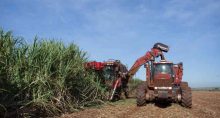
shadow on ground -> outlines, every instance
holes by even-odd
[[[160,108],[166,108],[171,106],[171,102],[163,101],[155,101],[154,103],[156,104],[154,105]]]

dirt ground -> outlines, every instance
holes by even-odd
[[[178,104],[172,103],[171,105],[157,104],[152,103],[148,104],[145,106],[141,107],[137,107],[136,105],[136,101],[137,100],[133,99],[122,100],[114,103],[110,103],[99,107],[100,108],[91,108],[81,111],[70,114],[65,114],[60,117],[63,118],[178,118],[220,118],[220,92],[198,91],[193,91],[193,108],[189,109],[183,107]]]

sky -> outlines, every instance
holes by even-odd
[[[22,36],[28,43],[32,43],[35,36],[42,38],[54,39],[62,41],[66,44],[73,43],[77,44],[82,50],[87,51],[90,60],[102,61],[110,59],[117,59],[128,66],[129,69],[132,66],[136,59],[142,56],[151,49],[155,42],[160,42],[169,45],[170,49],[168,53],[165,54],[167,60],[174,62],[174,63],[183,62],[184,70],[183,80],[188,81],[190,86],[195,87],[220,87],[220,51],[220,0],[132,0],[0,0],[0,27],[6,31],[11,30],[15,36]],[[145,81],[145,69],[142,67],[135,76]]]

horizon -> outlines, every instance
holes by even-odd
[[[64,42],[65,44],[74,43],[78,45],[81,50],[88,52],[89,60],[104,61],[111,59],[117,59],[130,68],[137,59],[142,56],[153,47],[154,43],[159,42],[169,45],[170,49],[168,53],[164,53],[167,60],[174,62],[174,63],[183,62],[183,81],[187,81],[192,88],[205,87],[220,87],[220,74],[219,67],[220,53],[218,52],[220,43],[220,1],[216,0],[208,0],[192,1],[188,0],[184,1],[178,0],[165,1],[159,0],[138,0],[134,1],[118,0],[105,0],[107,1],[97,0],[92,1],[86,0],[68,0],[64,2],[61,0],[36,0],[30,1],[26,0],[14,1],[1,0],[0,9],[1,13],[0,18],[0,26],[5,31],[11,30],[15,36],[22,36],[28,43],[32,43],[36,35],[41,38],[54,39]],[[143,67],[141,68],[135,77],[145,80],[145,71]]]

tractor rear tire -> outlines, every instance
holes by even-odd
[[[188,87],[188,82],[181,82],[181,84],[179,85],[182,87],[180,88],[185,87],[183,88]]]
[[[187,108],[191,108],[192,106],[192,96],[191,89],[192,88],[188,87],[188,83],[186,82],[182,82],[180,86],[181,86],[182,94],[181,102],[182,106],[183,106]]]
[[[137,88],[136,95],[137,98],[136,99],[137,106],[144,106],[146,103],[146,96],[147,84],[148,83],[144,82],[140,84],[139,84]]]

